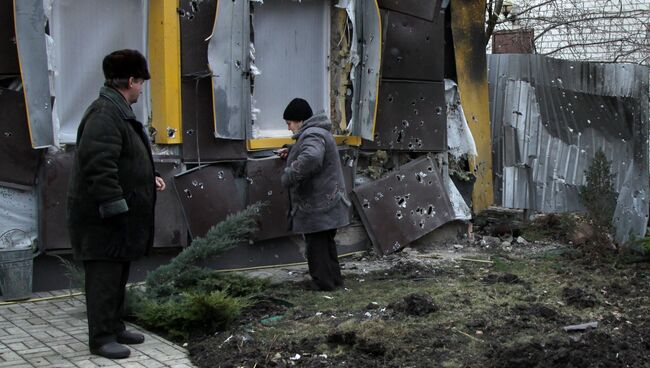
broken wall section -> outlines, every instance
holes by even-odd
[[[444,86],[444,12],[439,1],[422,2],[412,1],[385,1],[377,1],[380,7],[382,34],[382,60],[376,124],[373,142],[365,139],[361,149],[401,151],[438,152],[447,150]]]
[[[642,237],[645,233],[648,210],[648,69],[637,65],[584,63],[553,59],[535,55],[489,55],[489,74],[496,204],[506,207],[531,209],[542,212],[566,212],[583,210],[578,194],[580,186],[586,184],[584,174],[597,150],[601,149],[612,163],[612,172],[616,175],[615,186],[619,194],[615,214],[616,240],[623,244],[633,237]]]

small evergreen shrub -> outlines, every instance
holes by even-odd
[[[241,311],[248,303],[245,299],[233,297],[222,291],[216,291],[209,293],[185,293],[161,302],[157,300],[148,298],[144,295],[136,292],[131,292],[131,307],[137,322],[149,329],[162,333],[174,340],[186,340],[193,336],[199,336],[211,332],[223,330],[238,317]]]
[[[591,164],[585,172],[586,178],[586,185],[580,187],[579,192],[579,196],[582,204],[587,211],[588,215],[595,225],[607,231],[611,230],[612,226],[612,220],[616,205],[617,195],[614,186],[615,175],[611,173],[611,165],[602,150],[598,150],[595,155]]]
[[[593,235],[589,241],[585,244],[584,250],[593,255],[604,255],[612,252],[615,248],[612,238],[610,234],[613,229],[612,221],[616,206],[617,196],[614,185],[615,174],[611,173],[611,164],[602,150],[597,150],[591,164],[585,172],[586,178],[586,185],[580,187],[579,196],[582,204],[587,211],[587,218],[593,227]]]
[[[238,213],[232,215],[210,229],[205,237],[194,239],[190,247],[186,248],[167,264],[159,267],[148,275],[143,287],[129,288],[127,292],[127,312],[136,322],[144,327],[158,332],[172,339],[181,340],[194,336],[209,334],[225,329],[240,315],[242,308],[250,304],[248,297],[263,290],[268,284],[266,280],[252,279],[241,275],[217,273],[213,270],[196,266],[197,263],[220,254],[227,250],[244,242],[249,234],[256,229],[255,217],[259,212],[262,204],[255,204]]]

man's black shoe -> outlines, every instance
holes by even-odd
[[[90,352],[93,354],[101,356],[110,359],[121,359],[129,357],[131,351],[127,347],[116,342],[111,342],[93,350],[91,347]]]
[[[144,335],[139,333],[127,331],[128,330],[125,330],[118,333],[117,332],[116,338],[117,342],[121,344],[125,344],[132,345],[139,344],[143,343],[145,339]]]

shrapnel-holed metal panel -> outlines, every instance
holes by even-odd
[[[444,19],[440,16],[433,22],[391,11],[381,11],[382,21],[383,42],[381,79],[398,79],[440,81],[444,80]]]
[[[251,118],[250,109],[250,88],[248,55],[250,39],[249,0],[233,0],[231,1],[218,1],[217,10],[212,33],[208,47],[208,63],[212,72],[215,127],[215,136],[219,138],[234,139],[246,139],[246,127]]]
[[[14,0],[16,39],[21,66],[23,86],[27,108],[31,143],[34,148],[42,148],[55,144],[53,130],[51,100],[49,83],[48,62],[46,47],[45,27],[46,21],[42,0]]]
[[[34,185],[42,151],[33,149],[30,140],[23,92],[8,90],[0,88],[0,119],[2,123],[0,139],[0,185],[22,189]]]
[[[259,225],[259,229],[253,236],[253,240],[262,240],[286,236],[291,234],[287,217],[289,205],[289,196],[287,190],[281,185],[280,178],[283,172],[286,161],[276,156],[260,159],[252,159],[247,161],[246,178],[248,184],[247,189],[247,205],[253,204],[257,202],[266,202],[257,221]]]
[[[409,163],[377,180],[354,189],[353,194],[354,203],[368,233],[376,249],[384,254],[396,251],[454,218],[454,214],[437,166],[429,157],[423,157]]]
[[[0,55],[3,55],[0,59],[0,74],[11,74],[16,75],[20,74],[20,69],[18,59],[18,54],[15,39],[15,31],[14,20],[13,1],[4,1],[0,3],[0,30]]]
[[[212,93],[211,76],[200,78],[183,78],[181,85],[182,107],[182,125],[183,129],[182,152],[184,162],[203,163],[227,160],[244,160],[248,157],[244,140],[233,140],[214,138],[214,124],[212,104]]]
[[[226,164],[216,164],[200,167],[178,175],[174,179],[175,189],[181,204],[186,221],[192,237],[204,236],[210,228],[226,218],[229,214],[237,212],[243,209],[243,196],[238,190],[231,166]]]
[[[202,1],[190,0],[180,0],[178,10],[180,21],[181,64],[181,74],[185,75],[197,73],[204,73],[209,70],[208,63],[208,42],[205,40],[210,36],[212,29],[216,12],[217,0],[206,0]]]
[[[339,146],[338,149],[340,159],[347,193],[351,193],[354,188],[354,178],[358,161],[358,149],[345,146]]]
[[[575,211],[583,209],[578,197],[578,187],[585,184],[584,172],[589,166],[596,151],[602,149],[610,161],[616,189],[619,193],[614,221],[616,225],[617,240],[625,242],[631,234],[642,236],[645,232],[648,208],[648,131],[648,69],[638,66],[572,62],[528,55],[495,55],[489,57],[489,74],[491,98],[492,134],[494,145],[496,202],[507,207],[522,207],[547,212]],[[508,140],[503,132],[515,130],[514,139]]]
[[[187,227],[183,217],[181,205],[175,192],[171,189],[174,176],[180,172],[182,167],[179,161],[161,162],[159,157],[154,157],[156,169],[168,185],[168,190],[157,193],[157,198],[155,212],[155,224],[154,247],[186,247],[188,238]]]
[[[357,94],[356,88],[359,88],[358,97],[358,105],[353,110],[353,118],[350,128],[352,135],[360,136],[365,139],[372,140],[375,128],[375,116],[377,107],[378,89],[381,61],[381,22],[377,5],[375,0],[368,0],[359,2],[357,15],[361,16],[357,18],[358,24],[354,30],[361,36],[360,45],[361,58],[356,76],[360,80],[354,85],[355,89],[354,93]]]
[[[39,226],[39,240],[44,250],[67,249],[71,248],[67,224],[66,221],[67,191],[73,163],[74,151],[54,151],[46,153],[40,174],[40,182],[38,186],[39,196],[38,194],[39,210],[38,220]]]
[[[421,82],[391,81],[381,80],[379,103],[374,141],[364,141],[362,148],[410,151],[443,151],[447,150],[446,131],[446,106],[444,86],[443,82]]]
[[[388,9],[403,13],[431,21],[438,17],[441,9],[442,0],[430,0],[426,1],[418,0],[378,0],[379,7],[383,9]]]

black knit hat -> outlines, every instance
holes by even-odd
[[[124,49],[124,50],[115,51],[104,57],[102,66],[104,75],[107,80],[112,79],[127,78],[131,77],[149,80],[150,76],[145,57],[137,50]]]
[[[311,108],[309,104],[306,100],[299,98],[294,98],[287,106],[284,111],[283,116],[283,120],[298,121],[304,121],[312,117],[313,113]]]

